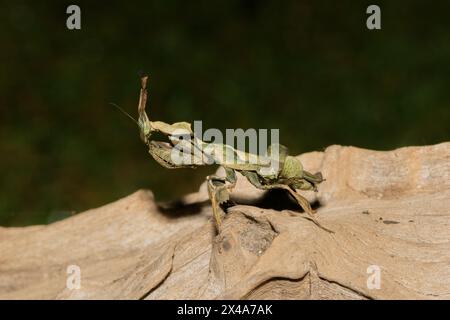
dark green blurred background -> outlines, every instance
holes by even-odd
[[[115,102],[135,115],[139,90],[138,73],[141,69],[151,75],[150,92],[151,115],[155,119],[169,122],[203,120],[205,128],[280,128],[281,142],[288,145],[294,154],[323,149],[332,143],[384,150],[409,145],[432,144],[448,140],[450,136],[450,6],[448,1],[376,1],[382,11],[382,31],[369,31],[366,27],[366,7],[373,2],[341,1],[162,1],[77,1],[82,13],[82,28],[79,32],[66,30],[66,8],[73,2],[57,1],[2,1],[0,5],[0,138],[0,225],[11,226],[47,223],[86,209],[102,205],[129,194],[140,188],[152,188],[158,200],[167,200],[197,189],[206,174],[215,168],[171,171],[161,168],[151,159],[139,138],[136,126],[107,103]]]

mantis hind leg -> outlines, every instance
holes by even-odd
[[[305,212],[314,223],[322,229],[328,232],[333,233],[335,232],[321,225],[314,215],[315,211],[312,209],[310,204],[308,200],[299,194],[292,188],[290,186],[282,185],[276,185],[276,186],[286,190],[289,192],[299,205]]]
[[[248,180],[252,184],[256,187],[260,189],[266,190],[275,189],[283,189],[288,191],[298,204],[305,212],[314,223],[321,228],[331,233],[335,233],[333,231],[324,227],[318,222],[314,216],[315,211],[311,207],[308,200],[296,192],[293,188],[288,185],[282,184],[262,184],[258,177],[256,173],[252,172],[241,172]]]
[[[220,233],[221,222],[222,223],[220,204],[227,202],[230,198],[230,194],[231,190],[235,187],[237,179],[234,170],[225,168],[226,173],[226,177],[221,177],[213,175],[206,177],[208,192],[212,207],[213,215],[217,229]]]
[[[310,204],[308,200],[299,194],[292,188],[291,187],[286,185],[277,184],[272,186],[272,188],[278,188],[287,190],[309,217],[310,220],[319,227],[324,230],[331,233],[335,232],[321,225],[319,221],[316,219],[314,215],[315,211],[312,209]]]

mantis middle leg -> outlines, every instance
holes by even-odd
[[[208,192],[212,207],[215,223],[219,233],[222,221],[220,213],[220,204],[225,202],[229,200],[231,190],[235,187],[237,179],[235,173],[233,169],[225,168],[226,173],[226,177],[220,177],[215,175],[211,175],[206,177]]]

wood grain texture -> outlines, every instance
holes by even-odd
[[[335,231],[332,235],[319,228],[289,204],[289,198],[269,195],[256,190],[240,177],[232,198],[241,204],[228,208],[220,235],[215,233],[205,187],[175,203],[156,203],[151,192],[143,190],[110,204],[49,225],[20,228],[0,228],[0,299],[344,299],[450,299],[450,142],[431,146],[403,148],[386,152],[339,146],[331,146],[324,151],[304,154],[299,157],[307,171],[321,171],[327,180],[320,185],[318,193],[303,193],[317,206],[317,217],[323,225]],[[68,265],[78,265],[81,270],[81,289],[69,290],[66,285]],[[380,289],[369,289],[367,268],[372,265],[380,266],[381,274]]]

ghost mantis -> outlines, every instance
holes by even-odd
[[[230,193],[236,185],[237,179],[236,173],[240,173],[255,187],[262,190],[281,189],[289,193],[292,197],[316,225],[328,232],[334,232],[320,225],[314,215],[314,211],[306,198],[299,194],[296,190],[312,190],[317,191],[317,186],[324,180],[320,172],[312,174],[304,170],[300,160],[295,157],[289,155],[286,146],[278,145],[269,147],[267,155],[263,156],[237,150],[228,145],[204,142],[194,135],[189,122],[179,122],[171,124],[160,121],[151,121],[146,112],[148,76],[142,76],[138,110],[139,117],[137,123],[139,127],[142,141],[147,145],[149,153],[162,166],[169,169],[184,168],[194,168],[215,163],[223,167],[225,171],[225,177],[211,175],[206,177],[207,188],[212,207],[213,215],[216,227],[219,233],[222,222],[222,212],[220,205],[230,200]],[[181,162],[174,157],[174,151],[183,151],[186,160],[186,149],[189,161]],[[167,137],[167,142],[151,140],[154,133],[159,133]],[[272,170],[274,162],[276,170]]]

